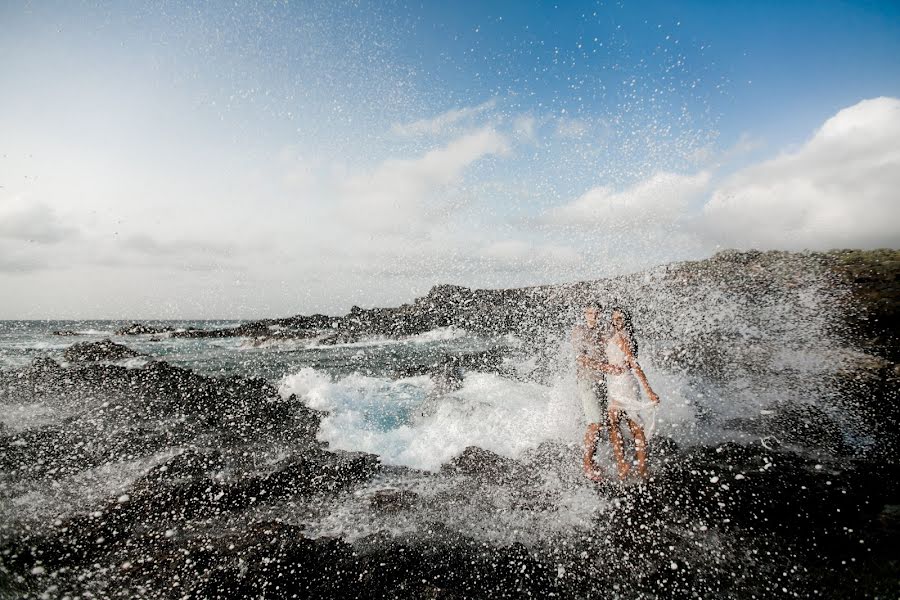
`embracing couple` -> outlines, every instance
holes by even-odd
[[[647,478],[646,453],[647,441],[640,415],[647,407],[658,405],[659,397],[652,389],[637,360],[638,349],[630,314],[622,308],[613,308],[609,322],[601,322],[601,307],[592,303],[584,308],[584,323],[575,327],[573,337],[577,358],[578,391],[588,423],[584,444],[584,472],[592,480],[601,482],[602,478],[593,461],[600,435],[606,427],[618,466],[619,479],[624,480],[629,473],[631,461],[626,461],[620,427],[622,419],[626,421],[634,439],[638,472],[642,478]],[[641,399],[638,381],[643,386],[650,404]]]

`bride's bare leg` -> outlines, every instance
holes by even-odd
[[[647,447],[645,434],[641,425],[633,420],[629,419],[629,427],[632,433],[635,443],[635,447],[637,459],[639,475],[645,480],[648,476],[646,466],[646,460],[647,456],[646,447]]]
[[[584,471],[588,478],[594,481],[600,481],[602,478],[593,466],[593,458],[596,451],[601,425],[598,423],[592,423],[588,425],[584,440],[584,452],[583,465]]]
[[[625,460],[621,433],[619,427],[619,412],[613,409],[609,411],[609,431],[611,444],[616,458],[620,480],[624,480],[627,476],[630,467]]]

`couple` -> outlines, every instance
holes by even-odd
[[[601,307],[592,304],[584,308],[584,324],[576,327],[572,334],[577,356],[577,370],[578,390],[589,425],[585,437],[584,471],[591,480],[599,482],[603,479],[592,462],[603,426],[608,426],[610,440],[616,457],[619,479],[624,480],[628,474],[631,461],[625,461],[620,424],[622,417],[626,420],[634,438],[638,471],[641,477],[646,479],[646,438],[643,427],[638,418],[639,411],[647,409],[647,403],[641,400],[638,385],[639,380],[653,406],[658,405],[659,397],[651,388],[637,360],[638,349],[630,314],[620,307],[612,310],[610,324],[600,324]]]

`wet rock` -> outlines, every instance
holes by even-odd
[[[79,335],[77,332],[69,330],[57,330],[52,332],[52,335],[66,337],[75,336]]]
[[[396,512],[401,510],[410,509],[418,500],[418,495],[412,491],[393,488],[376,490],[369,498],[369,503],[372,508],[378,511],[385,512]]]
[[[123,345],[115,343],[107,339],[96,342],[84,342],[78,343],[70,347],[64,352],[64,356],[67,361],[72,362],[105,361],[116,361],[140,356],[141,354]]]
[[[839,453],[843,451],[844,445],[843,433],[840,424],[830,417],[819,407],[809,404],[792,403],[773,406],[773,414],[762,417],[763,426],[769,435],[773,436],[783,443],[791,443],[825,450],[831,453]]]
[[[32,362],[30,366],[22,372],[23,376],[27,378],[40,377],[51,381],[65,369],[56,361],[48,357],[36,357]]]
[[[292,490],[296,493],[331,493],[369,479],[380,470],[380,462],[377,456],[365,453],[337,451],[328,452],[322,451],[307,451],[301,456],[293,458],[284,464],[278,466],[277,470],[265,478],[264,486]]]
[[[212,379],[158,360],[137,369],[105,364],[87,363],[64,368],[50,359],[40,359],[24,370],[0,372],[0,401],[27,401],[54,407],[70,416],[46,426],[33,428],[14,435],[8,433],[0,437],[0,469],[7,470],[17,478],[33,479],[69,473],[126,457],[144,456],[209,435],[226,445],[247,443],[261,437],[269,444],[285,443],[318,446],[314,439],[322,414],[305,406],[294,397],[282,400],[273,386],[263,380],[238,377]]]
[[[360,341],[361,337],[357,332],[347,329],[339,329],[326,334],[317,340],[317,343],[324,345],[331,345],[353,343]]]
[[[460,474],[473,475],[481,477],[507,477],[519,474],[523,467],[516,461],[499,455],[476,446],[469,446],[460,454],[441,466],[440,473],[451,474]]]
[[[721,423],[727,428],[740,430],[758,436],[764,446],[770,449],[775,449],[785,444],[792,444],[824,452],[839,454],[846,451],[843,430],[840,424],[817,406],[803,403],[779,403],[762,412],[759,417],[751,418],[730,419]]]
[[[119,329],[115,331],[115,335],[125,336],[132,335],[156,335],[173,332],[174,328],[167,326],[157,326],[138,323],[133,323],[125,327]]]

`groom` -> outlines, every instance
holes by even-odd
[[[571,334],[576,353],[577,372],[576,372],[578,392],[588,424],[584,439],[584,448],[583,467],[587,477],[596,482],[603,479],[594,466],[593,461],[601,431],[607,423],[607,391],[605,381],[605,374],[619,374],[623,372],[623,368],[608,364],[605,348],[609,335],[609,328],[600,325],[599,320],[601,309],[598,304],[589,304],[584,309],[584,323],[576,326]]]

